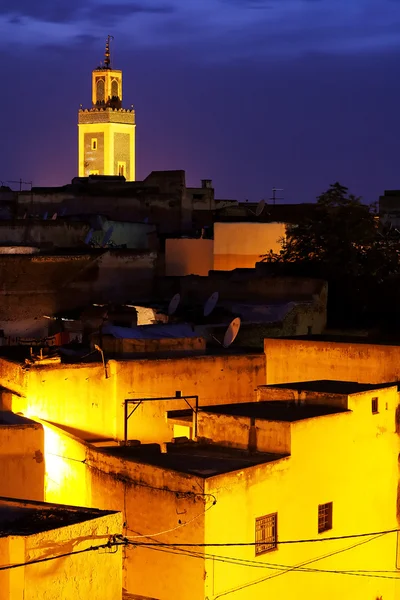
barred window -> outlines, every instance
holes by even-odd
[[[268,552],[277,548],[277,513],[273,513],[262,517],[256,518],[255,527],[255,539],[256,543],[255,548],[255,556]]]
[[[328,503],[322,504],[318,506],[318,534],[332,529],[333,504],[332,501]]]

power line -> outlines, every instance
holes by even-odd
[[[110,541],[105,544],[95,546],[91,546],[85,549],[79,550],[74,552],[70,552],[54,556],[37,559],[32,560],[27,562],[4,566],[0,566],[0,571],[2,571],[28,566],[34,564],[42,563],[79,554],[108,548],[109,549],[113,547],[123,545],[119,542],[112,542]],[[116,537],[115,535],[111,537]]]
[[[216,500],[214,500],[211,505],[207,507],[204,511],[196,515],[186,522],[180,523],[176,526],[167,530],[164,530],[160,532],[147,534],[140,534],[132,536],[126,536],[122,539],[127,540],[131,540],[141,538],[145,538],[152,539],[153,537],[157,537],[165,534],[173,532],[177,530],[190,524],[196,520],[201,517],[216,504]]]
[[[277,545],[284,544],[311,543],[318,543],[330,541],[367,537],[390,534],[391,533],[398,533],[400,529],[396,529],[374,532],[367,532],[356,534],[318,538],[301,539],[291,540],[277,540]],[[181,548],[192,547],[254,547],[260,544],[255,541],[253,542],[242,542],[220,543],[172,543],[154,542],[144,543],[139,542],[138,545],[142,544],[148,545],[161,545],[167,547],[177,547]]]
[[[283,571],[282,572],[268,577],[259,581],[253,582],[246,585],[252,585],[276,576],[282,575],[291,571],[295,571],[309,573],[319,573],[349,575],[390,579],[400,579],[400,572],[396,570],[342,570],[338,569],[336,570],[309,568],[299,565],[282,565],[271,563],[258,563],[255,561],[248,561],[244,559],[226,557],[215,555],[198,553],[187,550],[172,549],[164,548],[162,544],[157,547],[151,547],[148,549],[183,556],[181,555],[202,559],[206,558],[229,564],[273,570]],[[313,559],[303,564],[310,564],[350,550],[355,547],[369,542],[376,538],[362,542]],[[136,546],[137,544],[130,542],[128,545]],[[397,576],[391,576],[385,574],[397,574]]]

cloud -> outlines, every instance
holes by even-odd
[[[166,15],[174,13],[176,9],[172,4],[154,4],[135,2],[129,2],[125,3],[111,4],[113,3],[93,5],[89,7],[84,13],[85,19],[98,23],[114,23],[131,16],[139,15]]]
[[[75,21],[79,16],[82,4],[81,0],[40,0],[36,1],[28,0],[2,0],[0,7],[0,15],[7,15],[12,19],[24,17],[30,18],[47,22],[61,23]]]
[[[132,48],[147,47],[159,52],[167,47],[181,52],[189,61],[224,63],[244,59],[267,61],[318,53],[349,54],[375,52],[400,46],[400,4],[398,0],[183,0],[120,0],[114,5],[111,0],[27,0],[0,0],[0,46],[15,41],[23,47],[64,46],[78,43],[87,35],[101,44],[107,34],[112,32],[118,40],[119,53],[128,53]]]

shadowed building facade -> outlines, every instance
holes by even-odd
[[[104,63],[95,69],[92,73],[92,107],[88,109],[81,108],[78,113],[79,177],[86,177],[90,175],[124,176],[126,180],[135,181],[135,113],[133,109],[122,109],[122,71],[111,68],[110,51],[110,36],[108,36],[106,46]]]

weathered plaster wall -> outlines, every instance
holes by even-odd
[[[44,433],[41,425],[15,415],[0,412],[0,496],[15,498],[36,500],[40,501],[44,499],[44,478],[45,474],[44,453]]]
[[[49,220],[33,220],[29,219],[14,221],[0,221],[0,244],[20,244],[44,247],[48,247],[69,248],[79,246],[84,247],[84,240],[89,229],[89,225],[79,222],[61,220],[63,219],[51,220],[52,214],[49,214]]]
[[[116,551],[106,550],[84,552],[53,561],[31,565],[22,569],[5,571],[5,586],[2,590],[2,600],[37,600],[42,597],[51,600],[59,600],[63,598],[71,598],[80,599],[92,597],[101,600],[120,600],[122,596],[122,548],[118,547]],[[107,515],[49,531],[43,531],[27,536],[1,538],[0,555],[7,552],[4,546],[8,545],[8,553],[12,563],[20,563],[60,554],[71,553],[108,542],[110,535],[122,533],[122,520],[121,513]],[[8,588],[10,592],[9,596],[3,596],[3,590]],[[11,576],[18,570],[18,579]]]
[[[207,276],[210,270],[214,268],[213,248],[214,240],[202,239],[178,238],[180,239],[167,239],[165,246],[165,272],[166,276],[179,276],[194,275]]]
[[[394,389],[391,393],[388,409],[377,415],[371,415],[370,398],[365,401],[366,410],[360,405],[352,412],[300,421],[291,424],[292,454],[290,458],[207,479],[205,490],[217,496],[217,503],[205,516],[206,543],[255,543],[255,518],[277,512],[278,540],[320,539],[326,537],[352,535],[357,533],[397,529],[396,511],[398,476],[398,441],[394,428],[398,394]],[[307,544],[282,544],[275,550],[256,557],[254,545],[225,547],[223,555],[241,561],[250,561],[262,567],[234,566],[228,562],[207,559],[206,596],[216,600],[227,595],[243,600],[258,598],[289,598],[362,600],[367,597],[396,600],[395,580],[285,570],[285,565],[332,571],[355,570],[394,570],[396,563],[397,534],[361,539],[354,538]],[[333,529],[318,535],[318,505],[333,501]],[[385,485],[376,485],[380,481],[385,481]]]
[[[214,224],[214,270],[232,270],[236,268],[253,268],[260,260],[260,256],[266,254],[271,250],[274,252],[279,252],[281,248],[281,239],[286,235],[286,225],[283,223],[251,223],[247,222],[233,223],[218,222]]]
[[[51,425],[44,423],[46,444],[46,501],[59,502],[121,511],[123,515],[124,533],[132,542],[157,541],[168,543],[202,543],[204,539],[204,510],[210,508],[213,499],[203,495],[203,478],[184,475],[170,470],[130,461],[129,450],[122,452],[120,456],[109,455],[89,446]],[[182,572],[182,555],[157,551],[151,548],[128,546],[124,551],[124,587],[128,592],[151,598],[186,600],[189,596],[195,600],[204,600],[204,562],[199,559],[187,559]]]
[[[392,382],[400,380],[400,347],[374,344],[325,342],[302,340],[282,340],[269,338],[265,340],[264,344],[266,360],[266,384],[284,383],[325,379],[369,383],[379,383]]]
[[[28,416],[39,416],[44,419],[70,428],[84,438],[112,438],[123,439],[124,431],[123,404],[125,399],[173,396],[178,389],[185,395],[198,395],[200,405],[248,401],[254,398],[256,387],[265,383],[265,356],[258,354],[238,355],[222,354],[213,356],[207,355],[162,359],[146,359],[118,361],[110,360],[107,368],[109,377],[105,379],[102,363],[77,364],[64,364],[52,366],[33,367],[26,371],[14,363],[0,359],[0,384],[22,395],[13,398],[12,410]],[[128,438],[151,442],[169,441],[173,435],[173,426],[166,421],[165,414],[168,410],[182,409],[188,407],[182,399],[177,401],[147,402],[140,405],[129,421]]]
[[[198,438],[212,444],[216,444],[250,451],[267,452],[285,454],[289,454],[291,449],[291,440],[290,423],[286,422],[273,421],[269,421],[262,419],[253,419],[249,417],[235,416],[213,413],[199,412],[198,419]]]
[[[199,405],[252,401],[257,383],[263,379],[264,360],[261,355],[223,355],[184,357],[177,359],[163,359],[148,361],[122,361],[118,363],[117,396],[119,403],[128,398],[174,396],[177,389],[184,395],[199,395]],[[146,442],[161,441],[169,441],[173,435],[173,426],[165,421],[165,411],[188,408],[183,400],[176,401],[145,402],[139,406],[129,421],[128,435],[130,439],[139,439]],[[118,420],[119,425],[118,438],[122,439],[122,428],[123,420],[122,415]]]

